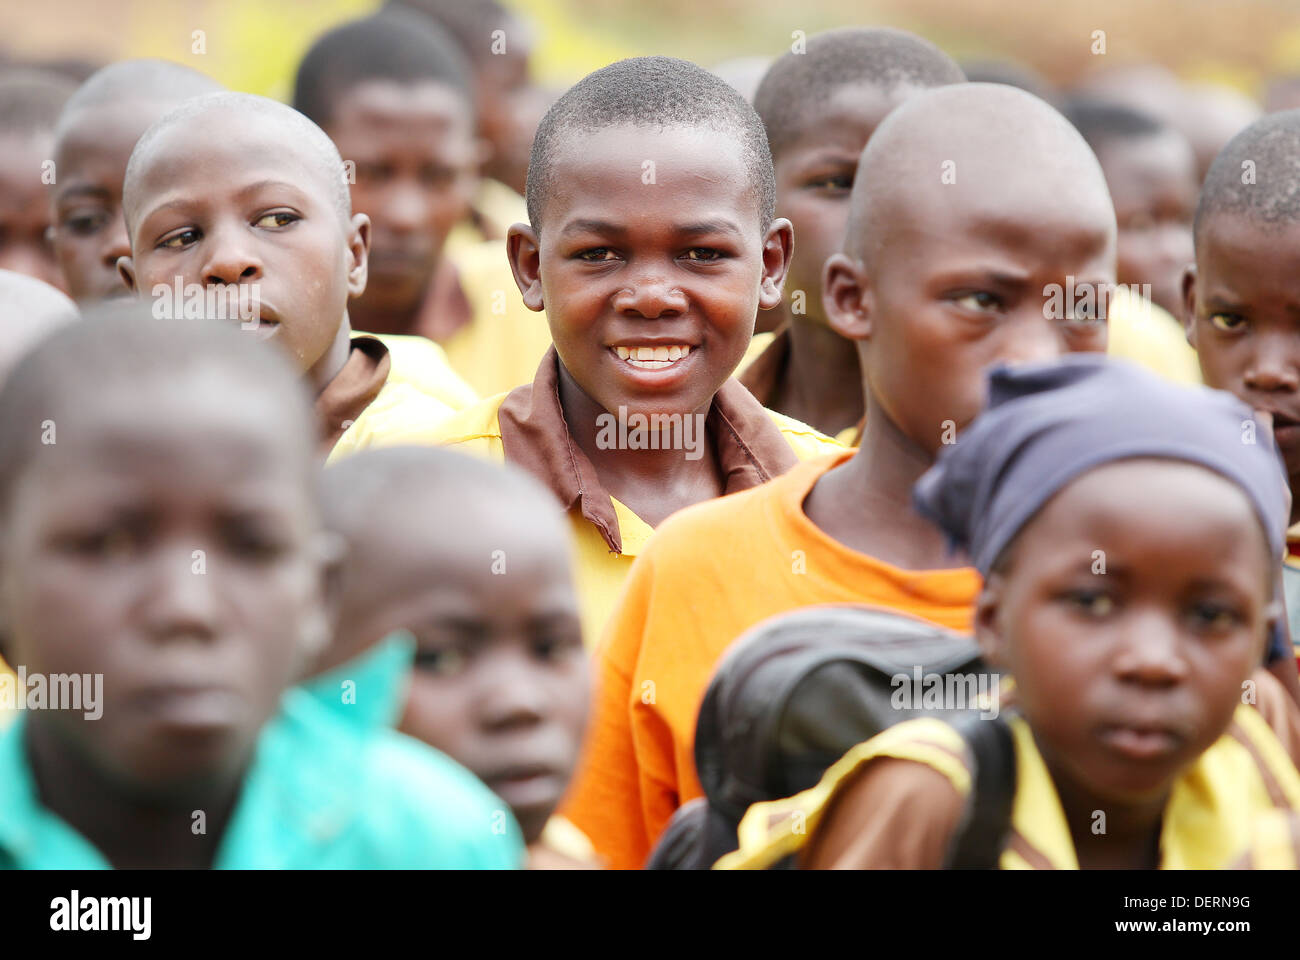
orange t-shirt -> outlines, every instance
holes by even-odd
[[[720,656],[739,635],[766,618],[803,606],[843,602],[897,609],[960,632],[969,632],[981,579],[973,568],[913,571],[901,569],[844,546],[817,527],[803,512],[802,503],[818,478],[853,454],[847,452],[804,462],[760,487],[685,509],[661,524],[633,565],[597,652],[595,701],[584,755],[563,810],[612,868],[641,868],[665,824],[680,805],[703,794],[694,768],[693,737],[699,706]]]

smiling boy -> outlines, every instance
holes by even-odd
[[[702,792],[694,769],[693,732],[701,698],[720,655],[741,633],[765,618],[806,604],[849,602],[899,609],[958,631],[970,630],[980,577],[948,550],[943,535],[911,508],[910,487],[985,404],[985,370],[996,364],[1048,360],[1073,351],[1105,351],[1106,327],[1090,315],[1055,317],[1045,302],[1047,288],[1073,277],[1091,284],[1114,282],[1115,222],[1102,174],[1091,151],[1065,119],[1041,100],[1010,86],[959,83],[920,93],[892,111],[871,137],[855,174],[845,251],[827,261],[822,288],[828,321],[839,334],[857,342],[867,414],[860,450],[806,463],[759,489],[690,508],[659,529],[633,568],[598,655],[596,701],[588,748],[564,811],[615,867],[639,868],[673,811]]]
[[[544,483],[571,514],[578,543],[577,579],[587,643],[595,643],[628,569],[656,525],[682,507],[758,485],[792,467],[799,457],[842,448],[807,426],[765,411],[731,375],[750,341],[756,313],[778,305],[792,241],[790,222],[773,216],[773,172],[763,127],[750,106],[719,78],[686,61],[655,57],[621,61],[593,73],[567,92],[545,117],[534,142],[528,185],[529,223],[512,226],[508,246],[516,281],[528,308],[546,312],[554,342],[531,383],[485,401],[418,437],[520,465]]]
[[[370,225],[365,214],[352,214],[341,158],[333,144],[316,125],[292,109],[274,101],[245,94],[217,93],[190,100],[155,123],[134,147],[124,180],[123,205],[132,254],[117,264],[126,283],[142,296],[169,297],[178,283],[237,291],[256,317],[239,325],[259,340],[274,340],[294,361],[315,394],[321,451],[335,457],[376,443],[415,422],[436,421],[471,401],[473,392],[450,371],[436,346],[417,338],[353,337],[347,311],[348,300],[366,289]],[[167,315],[180,316],[178,305],[154,303]]]
[[[1271,441],[1242,444],[1241,423],[1251,421],[1250,409],[1225,393],[1169,385],[1127,362],[1075,356],[1062,363],[993,373],[990,407],[916,486],[917,507],[967,551],[986,580],[978,602],[975,633],[987,660],[1016,680],[1015,707],[1007,724],[1014,779],[1006,823],[981,823],[995,861],[1002,869],[1209,869],[1227,867],[1245,850],[1259,818],[1300,807],[1300,775],[1247,694],[1279,609],[1273,595],[1273,572],[1285,521],[1286,492]],[[808,868],[938,868],[950,863],[952,843],[971,801],[973,771],[964,736],[943,721],[927,718],[897,725],[850,751],[813,789],[788,800],[753,807],[739,830],[746,843],[719,865],[761,866],[804,845],[799,862]],[[791,830],[794,809],[807,829]]]
[[[855,344],[830,328],[820,299],[823,263],[841,248],[848,219],[849,199],[860,154],[877,126],[895,106],[927,88],[965,81],[960,68],[941,50],[920,38],[899,30],[846,28],[812,36],[803,50],[785,54],[766,72],[755,97],[755,108],[764,123],[774,163],[777,215],[790,218],[797,240],[779,313],[783,326],[763,352],[744,367],[738,378],[764,406],[806,423],[846,443],[856,442],[863,414],[860,368]]]

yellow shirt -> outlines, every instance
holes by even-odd
[[[605,533],[578,509],[569,510],[576,544],[575,580],[581,608],[585,641],[590,649],[595,645],[621,591],[626,575],[653,532],[653,528],[625,505],[610,496],[620,541],[616,552]],[[510,392],[487,398],[476,405],[412,435],[390,438],[389,442],[429,443],[447,446],[475,456],[503,463],[507,458],[499,413]],[[764,410],[798,460],[844,451],[842,445],[795,420]],[[738,390],[757,410],[762,410],[743,388],[731,380],[723,388],[729,395]],[[554,384],[540,372],[530,388],[553,392]],[[546,429],[556,433],[568,431],[558,413],[547,424]],[[555,376],[542,364],[546,377]]]
[[[1169,312],[1147,299],[1136,296],[1121,285],[1110,298],[1107,311],[1108,327],[1108,353],[1135,361],[1169,381],[1189,385],[1198,385],[1202,382],[1196,353],[1187,341],[1181,325]]]
[[[1258,822],[1276,810],[1292,814],[1300,810],[1300,774],[1258,710],[1238,705],[1228,730],[1187,768],[1174,783],[1162,818],[1160,847],[1161,869],[1219,869],[1231,865],[1251,844]],[[818,785],[791,798],[752,805],[738,829],[739,849],[718,861],[716,869],[764,868],[805,845],[838,792],[864,765],[877,758],[896,758],[926,765],[944,775],[963,799],[969,795],[972,780],[963,739],[952,726],[933,717],[899,723],[851,750],[828,770]],[[1008,842],[1000,856],[1000,869],[1079,869],[1076,852],[1055,785],[1024,719],[1014,715],[1010,720],[1015,746],[1017,779]]]
[[[444,419],[476,403],[477,395],[452,369],[442,349],[436,344],[421,337],[407,336],[356,334],[354,343],[363,338],[378,340],[386,347],[390,363],[387,376],[377,394],[354,417],[343,420],[343,431],[331,449],[327,462],[332,462],[370,446],[391,445],[390,436],[404,436]]]
[[[545,313],[531,311],[524,304],[510,268],[503,241],[491,241],[463,247],[448,254],[456,269],[461,287],[469,307],[471,319],[440,341],[451,367],[482,397],[491,396],[531,381],[542,357],[551,344],[551,334]]]

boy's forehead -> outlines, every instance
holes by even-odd
[[[120,154],[123,164],[129,156],[130,150],[149,127],[176,104],[172,102],[140,98],[132,98],[79,110],[61,119],[54,157],[57,167],[77,169],[87,157],[107,152]]]
[[[443,126],[470,126],[472,121],[472,112],[464,94],[449,85],[431,80],[408,83],[384,79],[374,79],[361,82],[340,97],[333,111],[333,126],[348,121],[379,125],[431,120]]]
[[[1244,211],[1220,208],[1203,217],[1195,237],[1198,268],[1204,276],[1228,280],[1247,278],[1260,281],[1280,271],[1288,281],[1288,286],[1300,289],[1300,222],[1269,223]]]
[[[179,120],[146,142],[144,158],[136,158],[140,169],[135,178],[135,207],[147,205],[157,194],[183,184],[207,195],[261,181],[286,181],[305,191],[317,194],[321,205],[332,205],[334,186],[327,181],[336,173],[325,169],[328,164],[283,121],[255,110],[241,110],[222,106]]]
[[[788,152],[804,149],[815,149],[820,146],[855,145],[859,151],[870,135],[890,111],[924,89],[908,84],[902,84],[886,89],[875,83],[864,80],[856,83],[847,83],[837,88],[823,101],[807,105],[803,122],[797,127],[776,159],[778,163]]]
[[[674,208],[689,208],[690,218],[706,210],[746,229],[754,216],[756,187],[746,167],[743,149],[732,134],[700,126],[643,127],[632,125],[613,125],[590,131],[568,130],[554,147],[551,176],[552,189],[546,199],[547,223],[562,227],[565,219],[605,220],[631,208],[647,214],[663,215],[675,221]]]

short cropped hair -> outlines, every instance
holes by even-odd
[[[493,55],[494,32],[505,31],[509,42],[509,31],[519,25],[518,17],[497,0],[389,0],[384,11],[400,8],[414,10],[431,19],[450,35],[476,68]]]
[[[329,179],[333,202],[344,225],[351,219],[351,199],[343,162],[336,146],[318,125],[293,108],[274,100],[251,94],[223,91],[189,99],[160,118],[138,140],[128,162],[123,185],[123,210],[132,210],[135,188],[153,142],[172,127],[214,110],[232,109],[271,117],[281,125],[284,137],[306,145],[319,162],[322,174]]]
[[[290,409],[302,428],[284,442],[301,445],[305,477],[314,473],[313,446],[315,439],[309,396],[286,356],[241,334],[234,325],[212,320],[157,320],[144,302],[132,299],[99,304],[87,312],[83,322],[63,326],[41,341],[0,388],[0,515],[7,513],[19,478],[42,446],[42,422],[53,419],[60,428],[59,443],[65,442],[64,417],[73,418],[107,391],[165,377],[183,384],[191,382],[195,372],[218,368],[231,379],[265,396],[265,407]],[[75,426],[66,442],[75,442]]]
[[[323,128],[331,123],[338,101],[355,86],[369,80],[383,80],[406,84],[429,81],[452,88],[473,105],[472,82],[468,64],[454,40],[427,18],[405,9],[393,8],[341,25],[318,39],[303,58],[297,72],[292,106]]]
[[[534,230],[541,230],[541,209],[552,188],[554,159],[566,135],[625,124],[655,129],[671,126],[699,127],[723,133],[740,146],[757,204],[761,230],[766,230],[774,217],[775,191],[773,167],[763,123],[745,98],[718,76],[689,61],[660,56],[623,59],[591,73],[572,87],[550,108],[539,125],[531,151],[526,184],[527,213]]]
[[[76,89],[76,83],[62,76],[48,71],[21,69],[0,71],[0,134],[27,136],[53,131],[62,107]]]
[[[1241,214],[1261,224],[1276,226],[1300,221],[1300,109],[1291,109],[1264,116],[1233,137],[1212,162],[1202,187],[1193,225],[1194,236],[1199,236],[1202,225],[1210,216],[1223,212]]]
[[[1173,128],[1157,117],[1129,106],[1100,99],[1077,97],[1069,100],[1061,106],[1062,111],[1096,153],[1105,144],[1121,140],[1134,140],[1173,132]]]
[[[932,43],[905,31],[885,28],[843,28],[817,34],[808,39],[803,52],[788,51],[771,65],[755,93],[754,105],[765,126],[770,150],[774,157],[799,134],[815,106],[822,103],[842,87],[850,84],[871,86],[888,93],[902,84],[926,88],[964,82],[966,78],[956,62]]]

